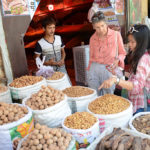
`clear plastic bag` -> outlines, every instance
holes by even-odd
[[[52,67],[50,66],[44,66],[44,65],[41,67],[40,68],[36,73],[36,76],[43,76],[45,78],[51,77],[53,75],[54,71]]]
[[[123,73],[123,69],[121,67],[117,67],[113,70],[112,68],[113,64],[111,65],[107,65],[106,67],[108,70],[109,71],[114,75],[120,78],[123,78],[124,77]]]
[[[123,76],[123,69],[119,67],[116,67],[115,70],[114,70],[117,77],[122,78]]]
[[[43,65],[45,60],[45,56],[44,55],[42,62],[41,60],[38,56],[36,59],[36,64],[39,70],[36,72],[36,76],[43,76],[45,78],[51,77],[52,76],[54,72],[53,67],[49,66],[45,66]]]

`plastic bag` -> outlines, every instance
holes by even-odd
[[[54,71],[52,67],[50,66],[44,66],[40,67],[39,71],[36,72],[36,76],[43,76],[45,78],[51,77],[53,75]]]
[[[45,56],[44,55],[42,62],[41,60],[38,56],[36,59],[36,64],[39,69],[36,73],[36,76],[41,76],[46,77],[44,78],[51,77],[52,76],[54,72],[53,67],[49,66],[45,66],[43,65],[45,60]]]
[[[124,77],[123,76],[123,69],[120,67],[116,67],[114,71],[115,71],[116,75],[120,78]]]
[[[121,67],[117,67],[113,70],[112,71],[113,64],[111,65],[107,65],[106,67],[108,70],[109,71],[114,75],[115,75],[120,78],[123,78],[124,77],[123,73],[123,69]]]

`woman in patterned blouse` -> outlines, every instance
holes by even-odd
[[[112,77],[107,80],[106,80],[100,85],[99,89],[104,88],[110,88],[113,84],[117,84],[123,88],[127,89],[128,91],[128,96],[129,100],[133,103],[133,108],[134,112],[139,112],[144,111],[144,96],[143,89],[145,88],[148,94],[150,94],[150,49],[148,49],[150,46],[149,47],[150,41],[150,32],[147,26],[145,25],[138,24],[133,26],[128,33],[128,39],[130,51],[132,51],[130,57],[130,64],[131,64],[129,80],[127,81],[120,79],[116,77]]]

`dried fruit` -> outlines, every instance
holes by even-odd
[[[66,150],[71,140],[71,137],[72,137],[71,134],[69,134],[62,129],[56,128],[49,128],[46,126],[38,124],[36,124],[35,127],[34,131],[30,133],[26,140],[22,142],[21,149],[26,150],[30,150],[34,149],[36,150],[40,149],[54,150]],[[44,138],[40,139],[38,138],[42,136]],[[64,141],[60,140],[61,138],[65,139]],[[52,134],[52,131],[56,132],[54,133],[56,134]],[[63,135],[64,131],[66,135],[66,136]],[[70,138],[66,138],[69,137],[70,137]],[[44,133],[43,131],[44,129]],[[41,132],[42,130],[42,134]],[[63,146],[63,149],[62,148]]]
[[[32,85],[37,83],[43,80],[43,77],[33,76],[23,76],[19,78],[17,78],[14,80],[13,81],[10,85],[11,87],[20,88]]]
[[[49,86],[45,87],[47,86],[42,86],[41,90],[35,94],[34,94],[26,101],[26,105],[28,105],[31,109],[36,110],[42,110],[52,106],[58,103],[63,100],[64,100],[64,94],[62,92],[52,88]]]
[[[23,117],[28,113],[28,109],[25,107],[20,106],[17,104],[9,104],[2,102],[0,102],[0,125],[2,125],[16,121],[17,121]],[[17,110],[17,114],[16,112]]]
[[[64,93],[69,97],[78,97],[90,95],[94,93],[94,91],[86,87],[78,86],[73,86],[68,88],[67,87],[64,91],[63,89],[63,93]]]
[[[46,79],[50,80],[58,80],[64,77],[64,73],[60,72],[54,72],[54,74],[50,77]]]
[[[123,98],[122,97],[111,94],[106,94],[106,95],[96,98],[95,100],[90,103],[88,107],[90,111],[96,114],[105,114],[103,115],[109,114],[113,114],[121,112],[127,109],[130,105],[130,103],[126,100]]]
[[[77,112],[67,117],[64,122],[64,125],[69,128],[76,129],[87,129],[93,126],[97,121],[96,117],[95,117],[91,114],[87,112]]]
[[[0,85],[0,93],[6,92],[8,89],[6,86]]]

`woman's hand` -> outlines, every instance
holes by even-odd
[[[100,86],[98,89],[101,90],[99,89],[106,88],[104,89],[110,88],[115,82],[116,84],[116,77],[113,77],[109,78],[109,79],[104,81]]]
[[[115,59],[114,63],[111,65],[106,66],[107,70],[113,74],[114,75],[116,75],[115,70],[118,66],[119,60],[120,59]]]
[[[57,61],[58,65],[59,66],[63,66],[65,64],[64,59],[61,59],[58,63]]]

